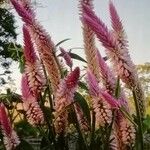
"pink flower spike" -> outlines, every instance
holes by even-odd
[[[112,108],[119,109],[121,105],[120,106],[119,100],[118,100],[114,98],[108,93],[102,90],[100,92],[100,96],[101,94],[103,98],[109,103]]]
[[[25,25],[23,25],[23,30],[24,44],[24,54],[25,60],[31,63],[35,63],[38,58],[37,57],[35,53],[35,50],[33,46],[33,42],[31,41],[31,37],[29,31],[28,32],[28,27]]]
[[[80,74],[80,70],[79,67],[77,67],[67,76],[66,81],[67,88],[70,88],[68,89],[75,87],[77,85],[79,78]]]
[[[98,50],[97,51],[97,57],[99,64],[100,71],[104,84],[104,85],[106,88],[106,89],[108,92],[109,93],[112,95],[114,94],[114,92],[116,81],[115,75],[114,75],[109,67],[106,63],[105,61]]]
[[[38,96],[41,91],[41,90],[45,84],[46,83],[43,70],[42,71],[42,66],[40,61],[37,56],[35,52],[35,50],[33,46],[33,42],[32,42],[30,34],[28,30],[28,28],[25,24],[23,27],[24,43],[24,49],[25,65],[25,72],[28,77],[28,80],[29,86],[34,96]]]
[[[66,129],[68,122],[68,113],[66,109],[65,108],[71,104],[73,101],[74,103],[74,95],[77,85],[80,73],[80,71],[78,67],[73,70],[65,79],[61,80],[59,85],[58,86],[58,90],[57,88],[55,99],[55,108],[56,112],[55,115],[56,119],[55,124],[55,129],[57,134],[64,133]],[[66,110],[65,111],[61,113],[62,110]]]
[[[116,9],[111,0],[110,0],[109,7],[110,14],[111,18],[112,26],[114,30],[114,31],[119,32],[123,30],[123,26],[119,16]]]
[[[95,76],[93,74],[89,69],[87,72],[87,80],[89,87],[89,88],[91,95],[96,96],[100,95],[99,94],[99,90],[100,91],[98,83]]]
[[[10,150],[15,149],[16,146],[19,145],[20,142],[18,137],[16,133],[12,128],[12,127],[10,123],[10,119],[9,121],[8,116],[5,109],[6,109],[3,103],[0,103],[0,126],[2,130],[3,138],[4,143],[6,150]]]
[[[32,24],[32,20],[34,16],[33,16],[32,12],[31,14],[29,10],[26,10],[26,8],[24,8],[24,5],[26,5],[21,3],[23,2],[16,0],[10,0],[13,5],[14,6],[16,10],[19,15],[20,17],[21,15],[21,17],[24,22],[28,24]]]
[[[43,124],[44,122],[44,116],[42,111],[38,103],[37,99],[38,98],[33,96],[30,88],[28,82],[28,78],[26,74],[23,74],[22,79],[22,84],[21,82],[22,86],[22,97],[24,109],[26,113],[26,115],[28,122],[32,124],[32,125],[36,125]]]
[[[35,99],[31,93],[31,89],[29,87],[28,82],[28,78],[26,74],[23,74],[22,76],[21,85],[22,97],[23,101],[25,101],[29,99]]]
[[[73,65],[72,59],[69,54],[69,53],[65,51],[61,46],[60,48],[61,54],[65,60],[66,63],[71,69]]]
[[[20,0],[21,2],[21,4],[29,14],[32,14],[32,16],[35,16],[35,13],[31,5],[31,0]]]
[[[105,47],[110,50],[115,49],[116,49],[116,43],[117,45],[116,41],[117,42],[115,38],[112,36],[107,27],[95,14],[90,8],[84,5],[82,6],[88,9],[86,10],[85,10],[81,18],[81,22],[82,21],[85,23],[94,31],[98,38],[101,42],[103,45]]]
[[[10,134],[11,130],[10,122],[6,113],[4,104],[2,103],[0,103],[0,122],[1,126],[8,136]]]

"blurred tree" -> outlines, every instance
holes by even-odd
[[[13,49],[17,47],[18,48],[22,47],[21,46],[16,44],[15,45],[17,36],[15,24],[14,15],[11,13],[9,8],[4,5],[8,1],[1,0],[0,3],[0,38],[0,85],[4,85],[12,81],[11,75],[12,71],[10,71],[10,65],[12,64],[12,60],[18,61],[18,55],[14,54],[14,53]],[[20,53],[18,52],[17,52],[18,54]],[[16,54],[16,51],[15,52]]]
[[[150,64],[148,61],[147,63],[139,65],[137,65],[138,72],[139,78],[140,80],[145,93],[146,105],[146,113],[149,114],[150,114]]]

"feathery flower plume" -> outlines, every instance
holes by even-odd
[[[114,98],[107,92],[106,91],[106,90],[100,88],[97,81],[95,76],[94,76],[90,70],[87,72],[87,79],[89,87],[90,93],[92,96],[102,97],[106,101],[110,104],[112,108],[119,108],[120,106],[119,100],[118,102],[115,98]]]
[[[109,8],[111,19],[112,26],[114,31],[120,33],[120,31],[123,31],[123,26],[119,16],[114,5],[113,4],[111,0],[109,3]]]
[[[43,113],[37,101],[37,98],[32,95],[30,87],[29,88],[28,78],[26,74],[23,74],[22,79],[21,85],[22,91],[22,97],[24,109],[26,112],[26,116],[27,118],[29,123],[33,125],[37,125],[45,123],[44,122],[44,118]]]
[[[44,74],[42,70],[42,65],[41,67],[40,61],[37,56],[36,57],[34,46],[33,48],[33,43],[32,43],[30,35],[27,27],[24,24],[23,28],[24,42],[24,49],[23,53],[24,51],[25,63],[25,72],[28,77],[28,83],[32,93],[33,93],[33,96],[38,97],[38,95],[41,91],[41,90],[46,82],[44,76]]]
[[[31,0],[20,0],[22,4],[23,8],[25,8],[26,11],[30,14],[32,14],[35,18],[35,14],[32,6],[31,5]]]
[[[29,3],[29,1],[25,1],[21,0],[20,1],[16,0],[10,0],[12,4],[16,10],[19,16],[21,16],[22,20],[26,23],[28,24],[32,24],[33,20],[34,12],[33,12]]]
[[[97,51],[97,56],[96,54],[98,61],[100,74],[101,74],[102,81],[104,82],[104,86],[105,86],[108,93],[112,95],[114,95],[116,80],[115,76],[114,75],[109,67],[106,63],[98,50]]]
[[[114,138],[114,139],[110,145],[112,148],[112,145],[114,150],[117,146],[117,149],[115,150],[120,149],[121,144],[124,143],[124,146],[128,146],[129,144],[129,142],[128,144],[124,142],[125,138],[126,138],[128,142],[129,139],[130,144],[131,144],[134,142],[135,138],[135,130],[133,124],[132,124],[127,120],[126,120],[121,112],[117,111],[116,114],[115,121],[118,122],[114,124],[114,132],[113,131],[112,135]],[[115,89],[116,80],[117,81],[114,74],[111,71],[109,67],[106,63],[101,56],[99,51],[97,51],[97,56],[99,61],[100,69],[101,74],[104,82],[106,83],[104,84],[106,89],[109,94],[114,95]],[[121,106],[125,107],[128,112],[129,112],[129,109],[127,101],[124,93],[122,89],[121,88],[121,92],[118,100],[119,100]],[[106,96],[112,98],[106,93],[101,94],[106,98]],[[129,135],[131,135],[132,134],[134,139],[131,140],[128,136]],[[130,133],[130,130],[127,130],[127,126],[132,129],[131,132],[133,133]],[[115,131],[117,133],[114,133]],[[124,125],[123,123],[124,121]],[[118,132],[119,131],[121,132]]]
[[[82,110],[79,104],[75,103],[74,106],[77,117],[81,130],[85,132],[89,131],[89,126],[87,122],[87,120],[84,115]]]
[[[116,145],[117,149],[122,150],[123,148],[123,150],[127,149],[132,146],[133,148],[135,141],[136,136],[135,134],[136,132],[133,124],[126,119],[127,118],[122,117],[119,121],[120,122],[116,121],[115,126],[115,138],[117,138],[116,142],[115,140],[116,143],[113,143]]]
[[[139,82],[137,73],[136,68],[130,57],[129,53],[128,52],[128,43],[125,31],[124,30],[122,23],[115,7],[111,1],[110,2],[109,7],[112,24],[113,30],[113,34],[116,39],[117,39],[118,43],[118,61],[117,59],[114,63],[114,67],[115,65],[116,67],[117,61],[119,65],[117,66],[118,70],[117,70],[119,74],[122,79],[129,87],[130,88],[134,90],[137,97],[137,101],[138,101],[142,116],[144,116],[145,107],[144,98],[144,92],[141,86],[141,83]],[[111,56],[111,52],[107,52],[109,53],[107,54]],[[112,59],[114,58],[109,57]]]
[[[55,108],[56,112],[55,115],[56,119],[55,124],[55,129],[57,134],[65,133],[68,122],[68,114],[67,110],[65,110],[67,106],[68,106],[75,101],[73,100],[74,96],[74,95],[77,85],[80,73],[80,71],[78,67],[73,70],[65,79],[61,80],[61,81],[57,90],[55,100]]]
[[[118,101],[116,100],[109,94],[103,90],[101,89],[100,88],[97,81],[95,77],[90,70],[89,72],[88,70],[87,75],[87,79],[89,87],[90,92],[92,99],[93,109],[95,113],[96,117],[96,122],[97,126],[104,126],[106,124],[110,124],[112,117],[112,110],[113,108],[117,108],[118,109],[120,107]]]
[[[84,50],[87,62],[88,68],[90,68],[90,69],[96,77],[98,81],[99,79],[98,64],[96,57],[96,50],[95,39],[93,31],[92,31],[88,25],[83,22],[82,21],[83,28],[82,26],[83,32],[84,48]],[[93,3],[92,5],[93,0],[80,0],[80,7],[79,5],[81,14],[82,16],[83,10],[82,5],[84,4],[88,5],[92,10],[93,8]]]
[[[66,52],[61,46],[60,48],[61,54],[65,60],[66,64],[72,69],[73,63],[71,57],[68,52]]]
[[[16,146],[19,145],[20,142],[18,137],[16,133],[12,128],[12,127],[10,123],[10,119],[9,121],[8,116],[5,109],[6,109],[3,103],[0,103],[0,126],[2,130],[3,138],[4,143],[6,150],[10,150],[15,149]]]
[[[57,58],[56,58],[54,50],[55,48],[55,46],[51,38],[48,34],[43,28],[40,24],[35,18],[33,14],[35,14],[29,12],[29,9],[26,10],[26,7],[24,7],[25,4],[20,1],[15,0],[11,0],[12,3],[18,13],[22,18],[22,19],[26,24],[27,25],[30,32],[31,37],[35,44],[39,53],[40,57],[43,62],[46,69],[48,73],[50,80],[53,92],[55,92],[59,83],[61,76],[60,70]],[[30,6],[28,3],[28,7],[30,8]],[[33,10],[31,9],[30,9],[31,12]]]
[[[104,86],[106,90],[110,95],[114,96],[115,92],[115,91],[117,80],[115,76],[108,65],[107,64],[104,60],[99,51],[97,49],[97,57],[99,64],[100,72],[103,83],[104,81]],[[119,97],[118,97],[120,101],[120,104],[126,108],[126,110],[128,110],[128,106],[126,96],[125,98],[125,94],[123,90],[124,89],[121,89]]]
[[[93,10],[89,7],[85,5],[83,5],[83,14],[81,19],[84,23],[88,24],[90,28],[94,31],[98,38],[106,49],[107,54],[109,58],[110,58],[114,65],[115,71],[119,76],[122,80],[124,82],[132,89],[139,86],[137,86],[138,81],[137,72],[136,74],[135,66],[132,61],[128,52],[126,42],[122,44],[122,42],[116,38],[116,35],[109,31],[107,27],[95,14]],[[141,101],[139,98],[138,103],[139,103],[141,112],[144,114],[144,108],[143,99],[141,96]],[[141,90],[139,87],[138,90]],[[142,92],[141,95],[143,95]]]

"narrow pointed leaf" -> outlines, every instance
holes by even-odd
[[[76,92],[74,98],[76,102],[77,100],[77,102],[80,106],[81,107],[84,114],[90,126],[91,121],[90,110],[90,109],[88,105],[86,100],[85,99],[80,93]]]
[[[69,40],[70,40],[70,38],[66,38],[68,39],[65,39],[59,42],[54,46],[57,47],[63,43]]]
[[[78,86],[79,84],[79,87],[87,91],[88,89],[85,83],[84,83],[80,81],[79,80]]]
[[[71,57],[72,58],[83,62],[87,63],[87,61],[83,59],[83,58],[76,54],[71,52],[69,52],[69,54]]]

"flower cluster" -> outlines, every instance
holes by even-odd
[[[106,149],[110,149],[109,148],[118,150],[131,148],[133,149],[136,139],[140,142],[139,137],[142,139],[142,118],[144,115],[144,94],[140,84],[135,66],[131,59],[129,54],[127,37],[121,20],[114,5],[110,0],[109,5],[109,9],[112,29],[109,29],[101,19],[97,17],[96,13],[94,11],[93,0],[79,0],[79,4],[80,18],[82,23],[84,50],[86,58],[86,81],[81,80],[84,75],[80,77],[80,67],[75,67],[72,58],[81,60],[81,57],[68,52],[63,48],[58,46],[61,42],[55,46],[54,42],[37,20],[34,10],[31,4],[30,0],[10,0],[23,22],[23,41],[24,39],[23,55],[25,63],[21,84],[23,108],[28,122],[38,128],[44,137],[43,143],[46,142],[44,146],[48,144],[50,149],[69,149],[70,144],[73,140],[68,138],[76,138],[77,149],[100,149],[102,145]],[[19,140],[11,125],[6,113],[4,105],[1,102],[0,107],[0,123],[2,131],[4,144],[7,150],[13,149],[19,144]],[[135,100],[137,115],[136,121],[131,117],[127,98],[121,84],[123,81],[133,93]],[[101,54],[96,44],[96,36],[105,49],[107,59],[109,59],[112,66],[107,61]],[[59,61],[59,56],[62,56],[65,61],[65,65],[62,67]],[[137,132],[139,135],[136,137],[136,129],[134,123],[138,125]],[[90,100],[86,100],[88,96]],[[47,147],[41,147],[44,149]],[[56,51],[59,55],[57,56]]]
[[[6,109],[3,103],[0,103],[0,127],[2,130],[4,144],[6,148],[6,150],[11,150],[15,148],[16,148],[17,145],[19,145],[20,141],[16,133],[12,128],[10,121],[6,112]]]
[[[26,112],[26,116],[28,120],[28,122],[32,124],[32,125],[36,125],[43,124],[44,122],[44,118],[43,113],[38,103],[37,98],[38,97],[34,97],[32,94],[31,89],[29,86],[28,78],[26,74],[23,74],[22,79],[22,97],[24,109]]]

